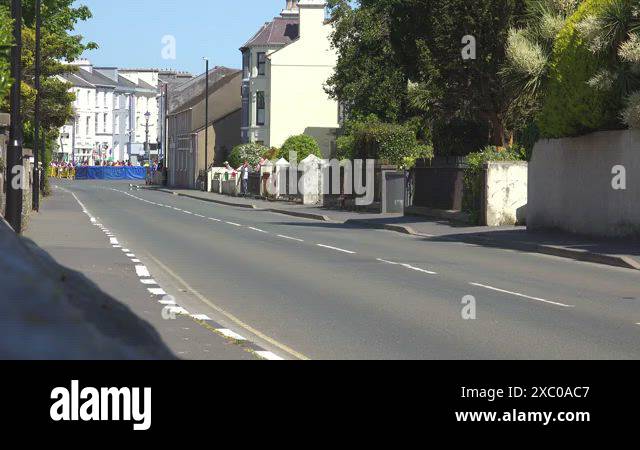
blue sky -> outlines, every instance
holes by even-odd
[[[202,57],[207,56],[212,64],[240,68],[241,60],[239,49],[259,28],[263,23],[278,15],[286,4],[286,0],[77,0],[76,4],[84,4],[92,10],[93,18],[77,25],[76,32],[99,45],[100,49],[84,53],[97,66],[170,68],[189,71],[195,74],[205,72]],[[163,48],[162,39],[166,35],[175,36],[176,45],[176,60],[163,59],[161,53]]]

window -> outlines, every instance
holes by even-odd
[[[103,119],[104,119],[103,124],[103,132],[106,133],[107,133],[108,118],[108,114],[105,113]]]
[[[265,96],[263,91],[256,92],[256,124],[260,126],[265,124]]]
[[[90,116],[87,116],[86,119],[86,136],[89,136],[90,132],[90,123],[91,119]]]
[[[95,101],[94,106],[97,107],[98,105],[98,93],[99,92],[95,91]]]
[[[247,50],[243,53],[243,79],[247,79],[250,78],[250,66],[251,68],[250,59],[250,52],[251,51]]]
[[[115,118],[115,134],[118,135],[120,134],[120,119],[119,115],[116,115]]]
[[[76,116],[75,119],[75,132],[76,134],[80,134],[80,116]]]
[[[266,53],[260,51],[257,55],[257,61],[258,75],[265,75],[266,73],[266,69],[265,71],[266,65]]]
[[[99,114],[97,113],[95,113],[95,123],[94,125],[96,135],[98,132],[99,134]]]

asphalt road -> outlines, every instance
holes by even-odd
[[[289,217],[267,212],[224,206],[147,190],[129,190],[129,183],[54,181],[57,185],[73,193],[92,215],[146,266],[160,287],[175,298],[178,304],[190,312],[205,315],[276,355],[288,359],[640,359],[640,274],[634,271],[535,254],[401,235],[396,233]],[[474,312],[466,305],[475,305],[475,319],[468,317]],[[76,214],[83,208],[74,204]]]

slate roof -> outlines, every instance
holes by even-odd
[[[299,17],[275,17],[273,21],[265,23],[259,31],[248,41],[241,47],[241,50],[254,46],[285,46],[299,38]]]

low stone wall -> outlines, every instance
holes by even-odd
[[[486,226],[499,226],[521,224],[525,223],[525,217],[528,193],[528,164],[524,162],[491,162],[486,165],[484,205],[485,221]]]
[[[529,168],[529,200],[527,210],[527,227],[532,230],[556,229],[594,237],[640,238],[640,131],[626,130],[594,133],[586,136],[551,140],[542,140],[536,144]],[[624,171],[626,186],[622,190],[620,170]]]

